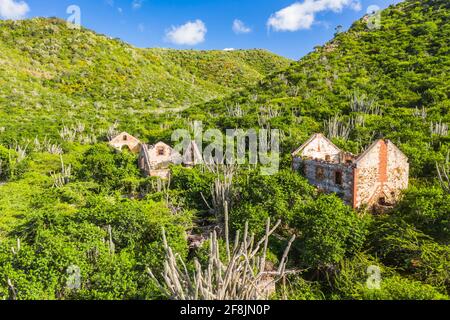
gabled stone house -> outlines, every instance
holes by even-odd
[[[193,167],[199,164],[203,163],[203,159],[202,154],[195,141],[191,141],[187,147],[183,156],[173,148],[163,142],[159,142],[154,145],[143,144],[140,140],[126,132],[122,132],[122,133],[113,138],[108,144],[121,152],[125,147],[134,153],[139,154],[138,165],[139,167],[146,176],[154,176],[164,178],[168,178],[170,174],[169,166],[172,164],[178,165],[183,164],[187,167]]]
[[[381,211],[394,205],[399,199],[403,190],[407,189],[409,177],[409,165],[408,158],[391,141],[380,139],[373,143],[365,152],[358,156],[342,151],[322,134],[315,134],[305,143],[293,153],[293,169],[302,172],[311,184],[315,185],[322,191],[337,194],[349,205],[356,209],[366,206]]]
[[[170,174],[169,168],[171,164],[178,165],[182,164],[187,167],[193,167],[202,163],[203,163],[203,157],[197,145],[194,141],[191,141],[185,151],[183,156],[173,148],[163,142],[159,142],[154,145],[142,145],[139,157],[139,166],[146,176],[154,176],[164,178],[168,178]]]
[[[140,140],[126,132],[123,132],[117,136],[110,141],[109,145],[118,150],[122,150],[124,147],[128,148],[131,152],[136,153],[136,154],[140,152],[141,148],[141,144]]]
[[[154,145],[142,145],[139,157],[139,168],[143,171],[145,175],[159,177],[164,178],[168,178],[170,174],[169,166],[172,164],[181,164],[183,161],[182,155],[168,145],[163,142],[159,142]]]

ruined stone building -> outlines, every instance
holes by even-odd
[[[164,178],[168,178],[170,174],[170,170],[169,168],[171,164],[178,165],[184,164],[187,167],[193,167],[198,164],[202,163],[202,155],[198,147],[195,142],[191,142],[187,148],[183,156],[170,146],[162,142],[159,142],[154,145],[142,145],[141,151],[139,157],[139,168],[148,176],[154,176]]]
[[[109,145],[118,150],[122,150],[124,147],[128,148],[131,152],[135,153],[139,153],[141,149],[141,144],[140,140],[131,135],[126,132],[123,132],[117,136],[110,141]]]
[[[153,145],[142,145],[141,151],[139,157],[139,166],[142,171],[148,176],[152,176],[164,178],[168,178],[170,174],[169,166],[172,164],[182,164],[182,158],[181,154],[176,151],[168,145],[162,142],[158,142],[157,144]]]
[[[358,156],[342,151],[322,134],[315,134],[305,143],[293,153],[293,169],[302,172],[311,184],[315,185],[322,191],[337,194],[348,204],[355,208],[367,207],[379,211],[391,207],[398,201],[402,191],[408,187],[409,173],[409,165],[408,158],[389,140],[377,140],[364,152]]]
[[[154,145],[149,145],[141,143],[139,140],[126,132],[125,131],[112,139],[109,143],[109,145],[116,149],[122,151],[125,147],[134,153],[139,154],[139,158],[138,163],[139,167],[146,176],[152,176],[164,178],[168,178],[170,174],[169,166],[172,164],[178,165],[183,164],[187,167],[193,167],[199,164],[203,163],[203,159],[202,154],[197,145],[194,141],[191,141],[185,149],[183,156],[178,152],[168,145],[162,142],[159,142]]]

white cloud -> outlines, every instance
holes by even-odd
[[[297,31],[303,29],[310,29],[314,22],[316,13],[326,11],[341,12],[345,7],[349,7],[355,10],[361,9],[361,5],[358,0],[305,0],[301,3],[297,2],[277,12],[270,17],[267,23],[268,27],[273,29],[276,31]]]
[[[0,17],[6,19],[14,19],[14,20],[23,18],[28,13],[30,9],[27,3],[23,1],[7,0],[0,0]]]
[[[201,43],[205,41],[205,36],[207,32],[206,26],[201,20],[197,19],[196,21],[190,21],[183,25],[177,27],[173,26],[166,33],[166,39],[170,42],[179,45],[195,45]]]
[[[142,7],[144,0],[133,0],[132,4],[132,8],[138,10],[136,9],[140,9]]]
[[[244,34],[249,33],[253,30],[252,29],[246,26],[245,23],[238,19],[235,19],[233,23],[232,30],[237,34]]]
[[[223,51],[234,51],[237,49],[233,48],[227,48],[223,49]]]
[[[357,1],[353,1],[350,5],[350,8],[355,11],[361,11],[362,9],[362,5],[360,1],[358,0]]]
[[[138,31],[140,32],[144,32],[145,30],[145,25],[142,23],[141,22],[138,26]]]

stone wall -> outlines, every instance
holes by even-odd
[[[174,162],[174,155],[175,155],[181,158],[181,156],[177,153],[169,146],[164,143],[160,142],[148,148],[148,152],[150,164],[152,168],[157,167],[162,164],[169,164],[173,162]]]
[[[143,145],[140,153],[139,160],[139,166],[142,171],[148,176],[154,176],[163,178],[167,178],[170,173],[169,166],[172,164],[178,164],[182,163],[182,159],[181,155],[169,146],[162,142],[160,142],[152,146]]]
[[[379,140],[372,146],[368,150],[357,162],[357,183],[355,203],[355,207],[359,207],[365,204],[369,206],[378,205],[393,205],[398,201],[402,191],[408,187],[409,171],[409,165],[408,160],[404,154],[390,141]]]
[[[123,132],[110,141],[109,144],[110,145],[114,148],[118,150],[122,150],[125,146],[126,147],[131,151],[135,153],[139,153],[141,149],[141,142],[136,138],[129,134],[125,132]]]
[[[347,204],[351,205],[353,198],[353,171],[352,167],[344,164],[328,163],[330,162],[311,160],[304,160],[301,164],[303,172],[305,176],[311,184],[326,192],[338,194]],[[340,179],[335,176],[340,173]]]
[[[397,203],[402,192],[408,187],[409,173],[409,165],[407,157],[389,140],[379,140],[374,143],[361,155],[357,158],[350,154],[346,154],[341,151],[321,135],[315,135],[304,147],[294,154],[293,169],[303,174],[311,184],[326,192],[338,194],[345,202],[355,208],[359,208],[366,205],[370,207],[388,207]]]
[[[370,148],[361,159],[357,162],[356,187],[356,193],[354,203],[354,207],[359,207],[363,204],[370,202],[374,194],[376,194],[377,190],[380,186],[379,179],[380,172],[379,171],[379,166],[380,143],[378,143]]]
[[[389,142],[388,145],[388,181],[390,187],[398,193],[399,191],[407,189],[409,184],[409,163],[407,158],[393,143]]]
[[[301,153],[299,156],[303,158],[315,159],[322,160],[330,162],[339,162],[341,150],[337,148],[337,147],[330,143],[328,139],[321,135],[317,135],[315,139],[310,142]]]

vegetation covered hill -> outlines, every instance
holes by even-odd
[[[211,83],[218,84],[229,89],[240,89],[256,83],[275,71],[282,70],[288,67],[291,61],[264,50],[243,50],[221,51],[217,50],[207,51],[185,50],[150,49],[151,52],[165,60],[171,61],[183,69],[197,78]],[[231,93],[234,90],[227,90]]]
[[[197,269],[196,257],[202,267],[207,267],[211,250],[207,242],[197,249],[188,248],[186,234],[199,234],[207,227],[220,227],[222,211],[213,206],[214,190],[224,187],[229,211],[231,237],[248,228],[257,238],[265,232],[267,219],[282,221],[268,245],[267,265],[279,265],[288,240],[295,234],[287,267],[294,271],[272,297],[294,299],[450,299],[450,182],[438,177],[437,167],[450,176],[448,124],[450,103],[450,6],[447,0],[408,0],[383,11],[380,29],[370,29],[365,18],[356,22],[350,29],[286,69],[261,79],[270,69],[287,66],[264,51],[208,52],[169,51],[158,49],[140,50],[86,31],[76,34],[57,21],[37,20],[18,22],[1,22],[0,91],[0,299],[154,299],[171,297],[153,282],[146,272],[149,267],[160,281],[165,255],[161,229],[165,228],[168,243],[185,262],[190,273]],[[335,195],[321,194],[298,173],[291,170],[289,152],[312,134],[322,131],[347,151],[359,152],[375,138],[383,136],[393,140],[411,159],[410,187],[396,207],[387,213],[376,216],[364,210],[354,211]],[[141,176],[135,155],[113,150],[105,144],[106,137],[123,129],[147,142],[169,141],[174,128],[191,128],[193,120],[202,120],[206,128],[277,128],[282,130],[282,161],[280,171],[272,176],[261,176],[258,168],[243,166],[225,177],[202,166],[191,169],[173,166],[170,182]],[[200,103],[181,112],[156,113],[156,106],[187,106]],[[379,290],[366,286],[375,269],[380,272]],[[76,269],[80,276],[79,288],[66,285]],[[226,257],[224,241],[219,239],[221,251],[212,253]],[[242,91],[235,77],[241,77],[248,87]]]
[[[157,49],[139,49],[85,29],[80,30],[68,28],[65,21],[54,19],[33,19],[21,21],[0,21],[0,126],[13,131],[44,133],[52,133],[52,121],[61,124],[61,118],[67,123],[82,121],[95,125],[112,122],[131,116],[147,116],[169,109],[179,109],[225,95],[254,83],[276,70],[285,68],[290,64],[289,60],[261,50],[203,52],[177,51]]]
[[[258,126],[268,115],[271,126],[284,130],[287,137],[284,150],[287,154],[314,132],[324,132],[350,151],[358,153],[375,138],[382,136],[390,139],[399,144],[411,159],[414,176],[429,176],[435,173],[435,161],[442,161],[449,151],[448,125],[450,116],[450,3],[444,0],[422,1],[409,0],[382,11],[380,28],[371,29],[366,17],[354,23],[348,32],[337,34],[333,40],[311,53],[287,69],[271,75],[246,91],[233,94],[231,98],[214,100],[205,105],[186,111],[190,116],[210,120],[213,127]],[[233,117],[233,111],[239,108],[239,117]],[[203,115],[207,112],[214,114],[216,118]]]

